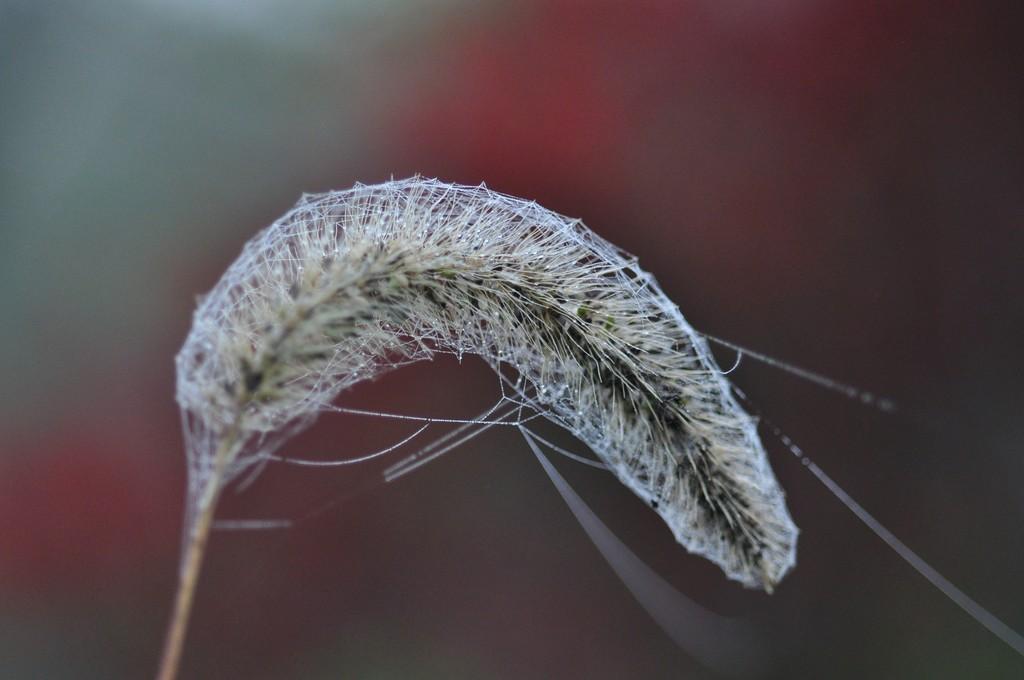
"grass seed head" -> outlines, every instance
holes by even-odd
[[[797,534],[751,417],[739,407],[706,344],[634,258],[594,234],[580,222],[486,188],[461,186],[418,177],[304,197],[292,210],[253,238],[196,310],[193,327],[177,359],[177,398],[183,412],[189,463],[188,529],[225,484],[268,457],[288,437],[305,427],[345,389],[408,362],[429,359],[438,351],[478,355],[495,369],[511,365],[523,379],[530,405],[586,443],[627,487],[649,504],[666,522],[681,545],[717,563],[731,579],[770,590],[794,563]]]

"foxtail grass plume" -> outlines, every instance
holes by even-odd
[[[310,424],[345,389],[405,363],[431,358],[437,350],[478,355],[497,371],[503,364],[513,367],[531,389],[531,407],[584,441],[619,479],[663,518],[681,545],[717,563],[731,579],[770,591],[794,563],[797,533],[750,416],[739,407],[706,344],[635,259],[594,234],[580,222],[483,187],[468,187],[415,178],[303,197],[293,209],[254,238],[198,307],[190,334],[177,359],[177,395],[185,424],[189,477],[186,532],[194,532],[199,518],[224,486],[271,455],[284,440]]]
[[[706,344],[633,257],[595,235],[580,222],[481,186],[469,187],[416,178],[303,197],[287,214],[253,238],[196,310],[192,328],[177,358],[177,398],[182,414],[188,464],[188,485],[179,583],[158,677],[167,680],[176,676],[202,558],[222,490],[245,473],[254,474],[288,438],[311,424],[345,389],[407,363],[429,359],[439,352],[478,355],[505,379],[504,367],[518,372],[518,396],[530,408],[568,430],[586,444],[618,478],[663,518],[682,546],[717,563],[731,579],[770,591],[794,563],[797,533],[750,416],[739,407]]]

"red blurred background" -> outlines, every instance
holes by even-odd
[[[143,678],[154,671],[175,583],[184,481],[172,359],[187,331],[195,296],[210,288],[250,235],[285,211],[300,194],[418,173],[520,195],[572,216],[639,257],[697,328],[895,398],[904,408],[888,417],[747,359],[732,376],[761,408],[896,534],[1015,629],[1024,631],[1022,441],[1024,305],[1024,109],[1020,21],[1013,3],[701,2],[362,3],[123,0],[83,3],[25,1],[0,8],[0,368],[5,378],[0,428],[0,678]],[[201,581],[182,678],[710,677],[661,633],[594,551],[521,441],[509,432],[491,432],[394,485],[373,484],[379,470],[269,471],[244,493],[227,499],[222,516],[295,517],[340,494],[346,499],[286,532],[216,534]],[[772,596],[747,592],[675,545],[660,521],[612,479],[559,461],[564,473],[614,530],[678,588],[711,609],[750,620],[772,653],[751,677],[1021,677],[1024,661],[943,598],[864,529],[775,442],[765,439],[801,533],[798,567]],[[346,404],[466,418],[496,396],[494,381],[477,361],[412,366],[346,395]],[[287,447],[293,455],[351,456],[406,436],[391,423],[332,415]]]

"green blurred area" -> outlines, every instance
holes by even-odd
[[[0,14],[0,61],[3,65],[0,107],[0,284],[5,321],[0,332],[0,368],[9,386],[0,412],[5,422],[41,424],[95,397],[96,384],[117,391],[137,388],[136,377],[166,371],[171,363],[152,367],[154,345],[169,349],[170,333],[182,335],[180,320],[168,320],[167,309],[181,310],[198,292],[193,276],[210,286],[213,263],[223,262],[253,228],[290,205],[301,192],[333,188],[319,185],[326,174],[351,183],[372,140],[366,133],[367,99],[387,97],[427,36],[456,6],[452,3],[350,2],[285,3],[107,2],[14,3]]]

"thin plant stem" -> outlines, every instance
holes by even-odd
[[[185,545],[174,606],[168,626],[163,653],[156,680],[172,680],[176,678],[180,662],[190,614],[203,559],[219,498],[224,471],[237,452],[237,428],[222,441],[214,457],[214,469],[208,481],[199,505],[200,513],[193,526],[188,528],[189,537]]]

